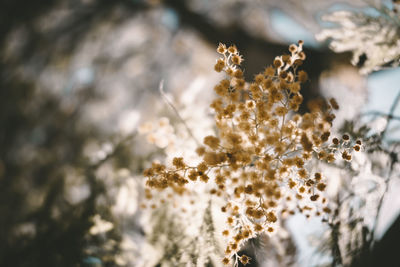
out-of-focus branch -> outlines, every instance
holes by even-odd
[[[394,117],[394,112],[400,100],[400,91],[399,91],[394,101],[393,102],[389,111],[389,114],[387,116],[387,123],[384,130],[383,130],[381,134],[382,138],[383,139],[388,129],[391,119],[395,118]]]
[[[164,91],[163,86],[163,81],[161,81],[159,85],[159,90],[162,97],[165,102],[169,105],[176,115],[180,121],[185,127],[190,137],[196,142],[197,146],[198,146],[202,145],[200,143],[195,137],[192,132],[190,128],[182,117],[177,109],[173,104],[168,98]]]
[[[400,116],[398,116],[390,115],[390,114],[379,111],[370,111],[368,112],[367,112],[363,114],[360,115],[363,116],[378,116],[387,117],[389,121],[390,120],[400,120]]]

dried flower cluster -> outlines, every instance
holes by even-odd
[[[227,226],[222,235],[226,237],[226,255],[222,261],[228,265],[234,257],[235,262],[240,261],[245,264],[251,260],[248,256],[236,254],[245,241],[261,233],[273,233],[277,231],[277,221],[282,217],[300,212],[308,216],[321,216],[331,212],[326,199],[321,195],[327,186],[323,176],[315,167],[314,160],[332,162],[339,157],[349,162],[353,150],[360,151],[361,141],[353,143],[348,135],[343,135],[341,139],[336,138],[330,139],[330,128],[335,117],[332,111],[339,108],[335,99],[313,101],[308,104],[309,112],[304,114],[297,113],[304,97],[300,94],[301,84],[308,80],[306,72],[297,70],[306,57],[302,49],[303,42],[299,41],[298,45],[292,44],[289,48],[290,54],[276,57],[272,66],[267,67],[264,72],[256,75],[253,82],[249,84],[245,82],[242,71],[239,67],[243,59],[235,46],[226,47],[223,43],[218,46],[217,51],[222,57],[217,60],[215,67],[216,72],[225,72],[227,77],[214,87],[217,97],[210,105],[215,111],[215,120],[217,128],[217,135],[204,137],[203,145],[195,150],[201,159],[199,165],[191,166],[181,157],[174,157],[171,168],[157,162],[144,172],[149,187],[160,190],[171,188],[177,195],[187,192],[185,185],[199,180],[214,185],[209,193],[223,199],[225,203],[220,210],[226,214]]]

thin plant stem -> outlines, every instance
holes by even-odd
[[[385,190],[381,197],[380,197],[378,205],[377,210],[376,218],[375,218],[371,233],[370,242],[372,244],[374,243],[374,239],[376,230],[381,213],[383,202],[388,191],[392,173],[394,168],[394,165],[397,161],[397,156],[396,158],[392,158],[392,160],[390,164],[390,169],[386,179],[385,180]]]
[[[180,121],[185,127],[189,135],[196,143],[199,147],[201,145],[199,141],[196,139],[191,130],[185,121],[182,117],[177,109],[173,104],[168,98],[164,91],[163,86],[164,88],[164,80],[161,80],[160,84],[159,85],[159,89],[160,93],[163,98],[164,101],[169,105],[176,115]]]
[[[385,188],[384,192],[380,198],[379,201],[377,208],[377,212],[372,229],[370,237],[370,243],[374,245],[374,242],[376,230],[381,213],[382,205],[389,188],[389,184],[391,179],[391,173],[392,175],[394,165],[397,161],[397,156],[393,157],[391,154],[395,152],[390,152],[391,159],[390,168],[389,172],[386,179],[385,180]],[[394,118],[394,112],[400,100],[400,90],[392,104],[388,114],[387,116],[387,120],[388,120],[385,128],[381,133],[381,140],[383,140],[384,136],[386,133],[388,129],[390,121]]]
[[[387,131],[391,120],[394,116],[394,112],[400,100],[400,91],[399,91],[394,101],[391,106],[390,111],[389,109],[389,114],[387,116],[387,123],[384,130],[382,131],[381,135],[382,139],[383,139]]]

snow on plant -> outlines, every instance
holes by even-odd
[[[393,1],[394,8],[387,7],[382,4],[380,6],[373,4],[369,7],[375,12],[366,12],[362,10],[356,11],[337,11],[323,16],[323,20],[339,24],[339,28],[325,29],[316,36],[317,40],[322,41],[330,39],[330,48],[336,52],[344,52],[349,51],[353,52],[352,65],[361,65],[360,72],[366,74],[390,66],[399,66],[400,62],[400,15],[396,8],[399,4],[395,3],[399,1]]]
[[[317,167],[317,161],[332,162],[339,158],[350,162],[352,152],[361,150],[361,141],[352,141],[346,133],[340,139],[330,137],[332,123],[335,117],[333,111],[339,108],[335,100],[315,100],[307,104],[309,112],[302,114],[298,112],[303,100],[300,90],[302,84],[308,80],[307,73],[298,69],[307,56],[302,49],[303,42],[299,41],[298,45],[293,44],[289,46],[290,54],[279,56],[263,72],[256,75],[252,83],[247,84],[243,77],[243,72],[239,67],[243,59],[236,47],[220,44],[216,51],[221,55],[214,67],[217,72],[224,72],[227,76],[214,87],[217,96],[210,106],[215,112],[216,133],[205,137],[202,145],[197,147],[198,163],[181,156],[172,157],[172,164],[155,163],[143,172],[147,178],[146,185],[151,189],[146,191],[148,200],[166,190],[171,195],[185,199],[198,192],[199,184],[207,184],[205,194],[221,201],[220,211],[225,214],[226,226],[222,233],[225,238],[225,255],[221,262],[228,264],[233,260],[236,265],[239,261],[246,265],[250,260],[249,256],[237,254],[246,241],[262,233],[273,234],[277,232],[280,219],[299,212],[308,216],[328,216],[331,211],[327,199],[323,194],[327,185],[324,176]]]

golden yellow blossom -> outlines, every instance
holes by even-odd
[[[276,57],[271,65],[261,73],[255,75],[252,83],[247,84],[243,77],[243,72],[239,67],[243,59],[236,47],[219,44],[217,51],[222,57],[218,59],[214,67],[217,72],[224,72],[227,76],[213,88],[217,96],[210,106],[214,111],[217,134],[204,137],[203,145],[198,147],[196,151],[201,160],[197,166],[188,166],[182,157],[174,157],[171,168],[161,164],[154,164],[143,173],[147,178],[147,186],[160,190],[171,188],[177,195],[186,192],[185,184],[201,181],[212,184],[211,193],[223,199],[227,203],[221,207],[221,211],[227,215],[226,220],[228,229],[221,233],[227,237],[226,256],[222,261],[228,265],[233,254],[245,265],[251,260],[245,254],[239,257],[237,253],[245,241],[261,232],[272,233],[278,231],[275,225],[282,214],[289,215],[296,213],[289,205],[298,207],[308,217],[312,206],[316,216],[331,211],[325,198],[320,196],[327,186],[321,173],[307,169],[307,163],[316,160],[331,162],[335,160],[335,154],[341,153],[343,160],[351,160],[351,151],[361,151],[361,142],[351,143],[349,135],[343,135],[341,139],[331,137],[330,129],[335,116],[332,111],[339,107],[334,99],[313,101],[308,105],[309,111],[303,114],[296,113],[304,100],[300,92],[301,84],[308,81],[307,72],[297,69],[306,57],[302,49],[303,41],[296,44],[289,45],[290,54]],[[146,190],[146,196],[151,200],[151,193]]]

